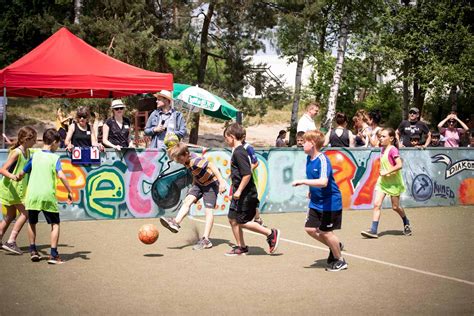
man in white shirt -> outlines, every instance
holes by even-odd
[[[317,102],[312,102],[306,107],[306,111],[303,115],[299,120],[297,126],[297,132],[306,132],[310,130],[316,130],[316,126],[314,121],[314,117],[319,113],[320,106]]]

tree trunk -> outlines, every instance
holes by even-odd
[[[325,55],[325,47],[326,41],[325,41],[327,33],[328,19],[328,17],[330,9],[328,8],[327,10],[323,10],[323,21],[319,36],[320,36],[319,41],[319,48],[318,46],[319,57],[317,61],[318,62],[317,67],[317,77],[318,87],[321,80],[320,76],[322,72],[321,67],[322,60],[320,59],[321,57],[324,61]],[[322,94],[323,93],[319,91],[315,96],[315,97],[317,101],[321,101]]]
[[[421,86],[420,88],[419,80],[415,78],[413,85],[414,104],[420,111],[420,116],[421,114],[423,109],[425,93],[424,89]]]
[[[342,19],[341,24],[340,34],[338,39],[338,43],[337,56],[335,68],[333,76],[333,81],[331,86],[330,93],[328,101],[328,110],[326,118],[321,127],[327,130],[331,127],[336,111],[337,98],[339,86],[340,84],[342,71],[349,32],[348,28],[349,18],[351,13],[350,10],[347,10]]]
[[[80,20],[82,8],[82,0],[74,0],[74,24],[80,24]]]
[[[409,96],[409,89],[408,74],[409,64],[408,66],[408,61],[404,60],[402,67],[403,75],[402,81],[403,83],[403,103],[402,114],[404,119],[407,119],[408,117],[409,101],[410,103]]]
[[[457,85],[453,85],[450,90],[449,97],[451,107],[451,111],[453,111],[457,112]]]
[[[297,64],[295,80],[295,86],[293,104],[291,116],[289,146],[293,146],[296,142],[297,123],[298,117],[298,113],[300,98],[301,87],[302,77],[302,72],[305,56],[304,50],[305,49],[301,48],[297,56]]]
[[[198,70],[198,85],[202,85],[204,82],[206,73],[208,57],[208,36],[209,28],[213,14],[215,5],[214,0],[209,3],[207,14],[205,16],[204,20],[201,34],[200,47],[200,62]],[[200,113],[193,113],[192,118],[192,125],[189,137],[189,142],[192,144],[197,144],[198,140],[199,127]]]

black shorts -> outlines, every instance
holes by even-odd
[[[258,196],[257,192],[249,192],[242,195],[239,200],[232,199],[229,209],[228,218],[236,220],[236,222],[240,224],[244,224],[253,220],[256,214],[256,210],[259,203]]]
[[[59,224],[60,222],[59,212],[57,213],[44,211],[32,210],[28,210],[28,214],[29,218],[28,219],[29,223],[34,225],[38,223],[38,216],[40,212],[43,212],[43,214],[48,224]]]
[[[213,209],[216,207],[217,197],[219,190],[219,186],[217,182],[215,182],[207,186],[203,186],[196,184],[193,185],[189,190],[187,194],[188,195],[192,195],[196,197],[196,201],[202,198],[204,203],[205,208]]]
[[[305,227],[317,228],[321,231],[332,231],[341,228],[342,220],[342,210],[336,211],[329,211],[319,212],[312,208],[310,208],[307,213]]]

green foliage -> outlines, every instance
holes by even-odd
[[[368,96],[363,102],[359,102],[356,106],[356,109],[362,108],[367,110],[368,112],[377,110],[381,112],[382,119],[380,123],[381,126],[390,127],[396,129],[402,120],[401,102],[401,98],[399,93],[395,89],[391,83],[377,85],[376,91]]]

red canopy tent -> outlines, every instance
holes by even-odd
[[[130,65],[113,58],[92,47],[63,27],[36,48],[20,59],[0,71],[0,81],[7,96],[26,97],[93,98],[109,98],[126,96],[141,93],[155,92],[164,89],[173,90],[173,74],[158,73],[141,69]]]
[[[88,98],[115,98],[142,93],[155,92],[164,89],[173,91],[173,78],[172,74],[147,71],[120,61],[101,52],[74,35],[70,31],[63,27],[45,41],[30,52],[12,64],[0,70],[0,82],[3,88],[3,95],[6,103],[6,97]],[[5,112],[3,118],[3,132],[5,132]]]

